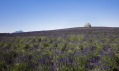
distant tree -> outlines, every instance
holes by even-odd
[[[86,23],[84,27],[91,27],[91,24],[90,23]]]

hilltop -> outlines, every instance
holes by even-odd
[[[1,32],[0,36],[4,36],[2,35],[7,36],[55,36],[53,37],[62,36],[75,35],[80,34],[84,34],[85,35],[90,33],[91,35],[91,33],[95,35],[97,34],[104,33],[113,34],[114,33],[118,34],[119,32],[119,27],[73,27],[75,28],[71,28],[59,29],[53,30],[39,31],[33,31],[27,32],[13,33],[4,33],[2,34]]]

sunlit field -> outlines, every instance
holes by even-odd
[[[6,34],[0,34],[0,71],[118,71],[119,69],[119,35],[118,31],[119,29],[115,29],[107,28],[103,29],[99,28],[92,29],[88,28],[89,29],[83,28],[82,31],[74,31],[74,29],[66,30],[51,31],[43,32],[39,32],[39,34],[36,32],[29,32],[29,36],[28,33]],[[36,35],[37,33],[37,37]]]

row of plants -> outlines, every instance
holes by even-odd
[[[41,36],[33,37],[18,36],[14,37],[2,37],[2,40],[0,40],[0,71],[118,71],[119,65],[119,46],[118,42],[119,37],[118,36],[110,35],[101,35],[97,36],[85,35],[81,34],[83,35],[69,35],[65,37],[64,36],[56,37]],[[113,37],[111,38],[108,37]]]

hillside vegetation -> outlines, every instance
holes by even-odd
[[[71,29],[59,30],[35,32],[20,33],[12,34],[0,34],[0,71],[119,71],[119,29],[117,28],[74,28]]]

